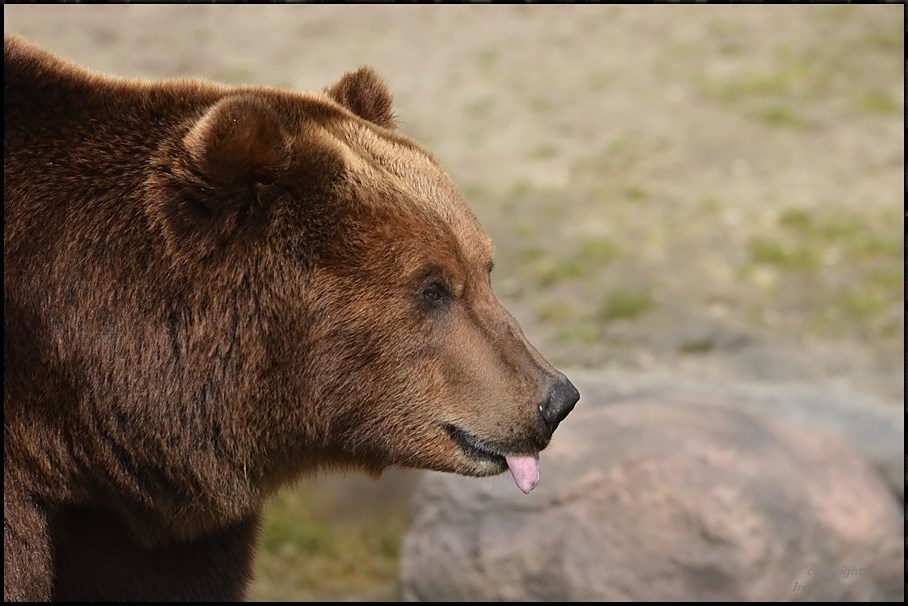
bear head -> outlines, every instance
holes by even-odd
[[[316,95],[265,89],[233,89],[197,111],[159,150],[147,185],[148,215],[164,242],[174,275],[191,276],[197,304],[220,317],[225,346],[212,349],[214,361],[238,367],[238,372],[209,371],[226,382],[236,407],[222,414],[231,418],[245,472],[274,487],[300,471],[322,465],[351,465],[376,473],[391,464],[481,476],[511,471],[521,490],[530,491],[538,478],[538,454],[579,398],[577,390],[534,349],[492,290],[493,244],[448,175],[432,155],[396,129],[389,91],[373,70],[363,67]],[[222,304],[224,292],[232,293],[232,307]],[[184,330],[190,322],[170,319]]]

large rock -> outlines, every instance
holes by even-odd
[[[403,545],[400,573],[403,600],[902,600],[904,592],[903,559],[904,522],[898,505],[879,476],[858,451],[834,435],[704,398],[630,395],[604,404],[590,398],[581,385],[584,400],[559,430],[551,447],[543,453],[541,483],[531,495],[522,495],[508,476],[479,480],[444,474],[426,474],[414,502],[414,521]]]
[[[904,407],[853,390],[843,385],[797,382],[709,381],[698,380],[670,372],[652,372],[640,373],[617,370],[600,371],[573,369],[567,373],[582,392],[584,403],[605,403],[624,398],[662,397],[666,394],[677,394],[704,399],[725,401],[754,412],[765,413],[812,430],[827,432],[842,437],[860,451],[884,478],[894,494],[903,500],[905,482]]]

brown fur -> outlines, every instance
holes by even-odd
[[[394,130],[390,94],[368,67],[346,75],[324,93],[301,93],[265,87],[231,87],[195,80],[144,82],[101,76],[74,66],[15,36],[4,40],[4,599],[240,599],[244,596],[260,512],[266,498],[293,477],[321,466],[352,466],[376,473],[392,464],[476,475],[501,473],[502,461],[470,455],[453,436],[454,427],[498,454],[539,452],[551,436],[537,409],[560,376],[526,341],[515,321],[495,299],[488,279],[494,248],[439,163],[412,141]]]

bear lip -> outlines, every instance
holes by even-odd
[[[477,437],[463,429],[455,425],[449,423],[443,426],[454,442],[458,444],[464,452],[474,458],[489,460],[493,461],[501,466],[502,471],[508,468],[506,456],[518,454],[498,445],[491,444]]]

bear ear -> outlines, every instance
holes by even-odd
[[[183,144],[194,166],[204,177],[219,185],[236,185],[253,181],[273,173],[287,156],[288,143],[276,112],[263,100],[251,95],[238,95],[224,98],[208,110],[183,139]]]
[[[386,85],[379,75],[371,67],[365,66],[354,71],[346,73],[337,83],[326,89],[327,94],[338,103],[351,111],[358,116],[385,128],[394,129],[396,125],[392,109],[392,97]]]

